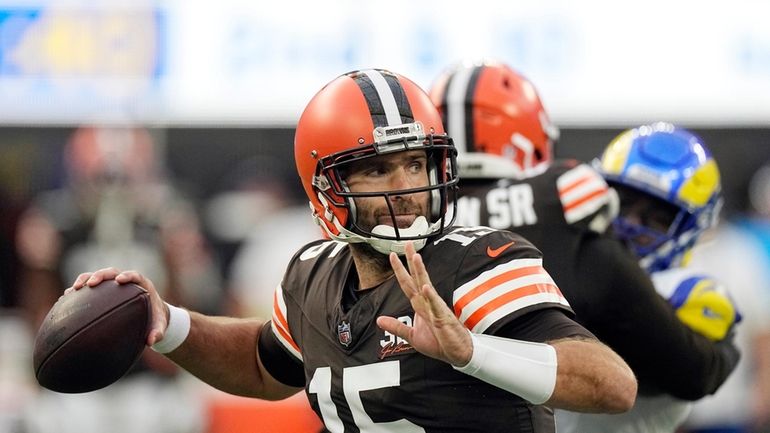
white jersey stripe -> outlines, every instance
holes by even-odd
[[[383,106],[386,116],[387,121],[389,126],[402,124],[401,116],[395,98],[389,85],[381,73],[375,70],[366,70],[362,72],[371,80]]]
[[[470,316],[490,302],[510,292],[512,292],[520,288],[540,284],[556,286],[552,278],[547,273],[543,272],[514,279],[505,282],[481,294],[464,306],[459,314],[459,320],[464,323]]]
[[[559,176],[557,180],[557,186],[566,222],[571,224],[591,215],[610,203],[612,199],[607,183],[596,171],[585,164],[581,164]]]
[[[608,188],[607,184],[601,179],[590,177],[588,179],[575,187],[565,191],[564,192],[560,191],[560,199],[564,206],[565,207],[569,207],[569,205],[599,191],[606,191]]]
[[[560,191],[582,178],[588,176],[594,176],[600,179],[604,179],[596,171],[584,163],[581,163],[560,175],[557,181],[557,187]]]
[[[517,299],[498,308],[491,312],[476,324],[471,330],[473,333],[483,333],[493,324],[507,315],[526,307],[543,303],[556,303],[569,306],[565,298],[555,293],[545,292],[547,293],[539,293],[527,296]]]
[[[584,218],[598,211],[601,207],[606,205],[608,201],[608,193],[604,193],[582,203],[578,206],[573,207],[565,212],[565,219],[567,223],[571,224]]]
[[[542,266],[542,259],[538,258],[518,258],[499,265],[489,270],[483,272],[473,279],[462,285],[453,292],[453,304],[454,304],[467,293],[491,279],[497,276],[512,270],[527,267]]]

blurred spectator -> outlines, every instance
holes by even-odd
[[[770,164],[756,172],[752,179],[750,187],[750,201],[755,212],[747,215],[736,215],[722,221],[714,235],[701,247],[694,251],[690,267],[697,270],[706,271],[718,278],[729,283],[737,304],[741,306],[744,319],[735,341],[741,349],[743,357],[737,368],[715,395],[706,398],[696,403],[683,431],[690,433],[765,433],[770,431]]]
[[[228,311],[233,316],[251,316],[266,317],[272,314],[272,294],[282,275],[280,271],[298,248],[310,240],[317,239],[321,232],[308,217],[310,211],[306,205],[300,206],[300,211],[293,207],[300,201],[295,197],[302,192],[299,181],[296,182],[297,191],[292,191],[290,178],[296,178],[289,163],[264,155],[258,155],[239,162],[222,180],[217,194],[210,198],[205,207],[205,218],[207,231],[218,252],[223,273],[226,277],[230,304]],[[306,236],[309,231],[313,237]]]
[[[84,126],[74,131],[64,150],[67,179],[64,188],[40,194],[20,218],[16,237],[18,253],[22,266],[20,280],[21,306],[33,331],[71,280],[84,270],[113,265],[129,269],[138,269],[154,278],[165,297],[187,307],[215,314],[219,312],[222,300],[220,274],[202,232],[192,203],[181,196],[164,173],[158,147],[147,129],[132,127],[96,127]],[[113,432],[120,431],[189,432],[202,425],[201,414],[194,394],[183,390],[182,377],[174,364],[148,349],[127,377],[103,390],[78,396],[41,392],[28,418],[30,432]]]
[[[235,308],[233,314],[243,316],[268,317],[272,312],[272,297],[276,286],[280,283],[285,265],[302,245],[322,236],[321,230],[309,219],[310,211],[304,200],[295,197],[302,192],[301,185],[293,172],[286,168],[286,164],[264,155],[260,155],[243,161],[223,180],[222,191],[211,199],[206,207],[206,218],[208,229],[220,252],[229,289]],[[292,188],[292,181],[296,187],[297,193]]]
[[[322,232],[308,217],[310,211],[307,206],[288,206],[275,212],[255,226],[234,259],[229,276],[232,293],[239,301],[246,316],[267,317],[272,312],[273,295],[283,276],[283,264],[288,263],[298,249],[309,242],[322,237]]]

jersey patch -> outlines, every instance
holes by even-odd
[[[406,340],[387,331],[384,331],[384,338],[380,340],[380,345],[381,349],[377,358],[382,359],[398,355],[415,352],[415,350]],[[413,326],[413,320],[411,316],[402,316],[397,319],[408,326]]]

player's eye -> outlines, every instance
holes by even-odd
[[[411,161],[408,166],[408,170],[413,173],[418,173],[422,172],[424,167],[425,167],[425,160],[423,159],[417,159],[412,161]]]
[[[376,164],[371,167],[367,169],[362,172],[363,175],[369,177],[376,177],[384,175],[388,173],[388,168],[383,164]]]

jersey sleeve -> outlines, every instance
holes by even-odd
[[[276,340],[283,346],[286,351],[299,361],[302,362],[302,354],[300,348],[293,338],[287,317],[288,318],[286,301],[284,298],[283,288],[279,284],[274,294],[272,316],[271,321],[273,334]]]
[[[258,343],[258,348],[259,358],[262,364],[272,377],[280,382],[287,385],[297,387],[301,387],[305,385],[305,380],[304,371],[301,363],[294,355],[289,352],[276,336],[275,328],[272,322],[268,322],[262,329]]]
[[[266,370],[277,380],[287,385],[299,387],[304,386],[305,380],[302,362],[303,360],[301,350],[292,335],[288,319],[288,309],[282,285],[279,285],[274,292],[272,314],[271,320],[263,327],[258,344],[259,357]]]
[[[457,317],[471,332],[493,334],[503,325],[531,311],[546,308],[558,308],[571,312],[567,301],[554,281],[543,267],[541,254],[534,246],[522,237],[506,231],[492,231],[473,242],[458,267],[459,269],[452,294],[451,305]]]
[[[273,377],[285,384],[292,386],[303,386],[305,379],[304,375],[302,350],[292,330],[292,323],[296,323],[297,318],[301,316],[299,308],[291,294],[285,287],[291,288],[303,286],[303,281],[298,265],[304,255],[312,255],[324,241],[316,241],[308,244],[298,251],[290,261],[281,283],[275,289],[273,297],[271,320],[264,326],[260,335],[258,347],[260,359],[267,370]]]
[[[547,343],[556,340],[567,338],[579,338],[596,340],[596,337],[589,331],[581,325],[573,320],[566,312],[558,309],[549,308],[534,311],[524,315],[514,321],[508,323],[495,333],[495,335],[512,339],[534,342],[540,342]]]
[[[558,195],[563,211],[565,220],[567,224],[579,226],[603,234],[617,215],[619,210],[619,203],[617,195],[608,185],[601,175],[595,170],[586,164],[571,160],[567,160],[559,163],[554,169],[556,173],[556,186]]]

